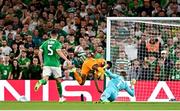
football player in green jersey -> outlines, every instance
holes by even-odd
[[[60,77],[62,76],[61,69],[61,65],[59,59],[59,57],[62,57],[70,66],[71,64],[71,63],[63,53],[61,50],[62,46],[62,44],[57,40],[56,40],[58,36],[57,32],[54,30],[53,30],[50,35],[51,38],[45,41],[40,47],[39,56],[40,62],[43,67],[43,73],[42,71],[43,79],[39,80],[36,84],[34,89],[36,90],[34,91],[38,91],[39,87],[46,84],[48,80],[50,75],[53,74],[53,75],[56,80],[58,90],[60,98],[59,101],[62,102],[65,100],[65,99],[62,94],[61,78]]]

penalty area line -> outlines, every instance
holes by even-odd
[[[180,110],[0,110],[1,111],[180,111]]]

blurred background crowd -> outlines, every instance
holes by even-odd
[[[180,17],[180,0],[0,0],[0,71],[0,79],[6,80],[7,79],[40,79],[41,77],[42,69],[39,63],[38,55],[39,47],[43,42],[48,39],[51,32],[54,28],[58,33],[58,39],[63,45],[62,49],[65,55],[71,60],[75,67],[80,68],[86,56],[84,52],[85,48],[88,47],[95,53],[95,58],[105,58],[106,38],[106,17],[112,16],[115,17],[127,17],[125,16],[134,17],[136,16],[141,17]],[[179,34],[174,35],[176,39],[171,37],[161,43],[161,41],[151,40],[152,37],[149,38],[151,42],[157,41],[159,47],[160,47],[156,53],[145,53],[151,49],[147,49],[152,44],[148,42],[142,38],[147,37],[144,28],[144,31],[138,23],[136,27],[137,32],[140,36],[136,39],[131,39],[134,37],[127,37],[126,40],[135,44],[137,51],[137,56],[126,56],[126,47],[120,48],[127,45],[121,44],[121,41],[117,43],[116,38],[113,43],[118,44],[118,47],[112,49],[114,50],[118,49],[113,53],[118,53],[119,57],[123,56],[127,57],[127,70],[130,71],[129,74],[137,72],[129,69],[134,66],[138,67],[143,66],[144,68],[148,67],[148,70],[139,70],[143,68],[138,68],[139,73],[143,71],[151,71],[151,73],[143,73],[142,75],[136,74],[138,79],[162,80],[180,80],[180,68],[176,70],[176,67],[180,67],[179,56],[180,58],[179,45],[174,44],[180,39]],[[62,64],[63,74],[63,80],[70,80],[74,79],[69,70],[71,68],[62,60],[60,60]],[[170,76],[169,72],[163,79],[159,76],[161,72],[159,68],[160,63],[165,62],[164,70],[174,69],[173,74],[178,72],[179,76]],[[152,61],[153,57],[155,58],[156,64],[148,64],[142,66],[141,61]],[[154,69],[150,69],[149,65],[154,65],[156,73],[153,73]],[[169,54],[176,58],[176,60],[169,59],[170,58]],[[117,58],[114,63],[121,63],[121,61]],[[173,48],[171,54],[169,52],[171,45]],[[91,74],[88,79],[94,79]],[[169,50],[164,49],[165,45]],[[166,56],[162,56],[163,53],[166,53]],[[119,68],[113,68],[119,71]],[[170,28],[166,30],[172,30]],[[127,77],[131,79],[131,76]]]
[[[114,21],[113,20],[111,31],[112,35],[111,44],[111,59],[113,62],[113,66],[114,72],[118,73],[122,71],[126,71],[128,74],[128,78],[129,80],[133,79],[144,80],[159,80],[163,81],[174,80],[180,80],[180,27],[175,25],[172,21],[166,21],[166,23],[162,23],[162,21],[156,22],[157,21],[146,22],[138,23],[140,22]],[[176,21],[177,24],[180,21]]]

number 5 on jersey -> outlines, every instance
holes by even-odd
[[[53,55],[52,45],[48,45],[48,55]]]

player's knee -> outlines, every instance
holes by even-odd
[[[81,86],[85,84],[81,83],[80,83]]]
[[[42,78],[47,81],[49,80],[49,75],[48,77],[47,75]]]
[[[85,81],[83,81],[79,84],[82,85],[86,84],[85,83]]]
[[[82,75],[82,83],[81,81],[80,85],[84,85],[87,77],[85,76],[87,75]]]
[[[56,78],[56,82],[57,82],[61,83],[62,81],[62,79],[60,78]]]

